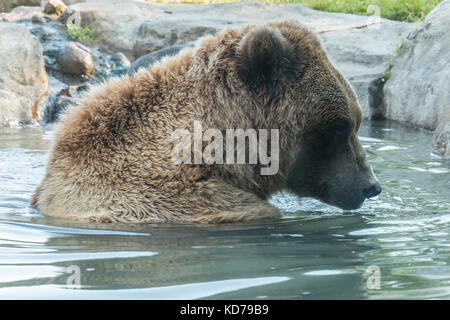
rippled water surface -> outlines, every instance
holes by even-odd
[[[430,155],[431,133],[386,122],[363,124],[359,134],[384,191],[378,198],[366,202],[360,210],[349,213],[306,198],[301,200],[285,193],[274,196],[271,201],[285,212],[282,219],[271,222],[201,227],[192,226],[120,225],[94,225],[47,218],[30,208],[28,199],[43,176],[51,138],[51,129],[34,128],[0,129],[0,298],[167,299],[199,299],[203,298],[246,299],[384,299],[450,298],[450,165],[448,161],[434,158]],[[80,287],[75,281],[79,270]]]

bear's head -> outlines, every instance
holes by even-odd
[[[248,26],[239,32],[229,31],[210,44],[205,40],[202,48],[215,47],[204,51],[209,53],[202,61],[204,66],[207,60],[208,67],[205,72],[208,84],[201,89],[208,95],[210,102],[220,106],[211,110],[214,119],[228,119],[225,125],[245,128],[276,128],[280,130],[280,176],[289,190],[302,197],[313,197],[332,205],[348,210],[359,208],[366,199],[376,196],[381,192],[381,188],[367,160],[357,134],[362,118],[362,113],[355,93],[347,81],[330,61],[319,40],[311,31],[295,22],[285,21],[256,26]],[[262,179],[254,183],[264,184],[272,178]]]

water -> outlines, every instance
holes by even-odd
[[[431,133],[386,122],[364,123],[360,132],[361,140],[384,190],[378,198],[366,202],[360,210],[347,212],[307,199],[300,200],[286,193],[275,195],[271,201],[284,210],[283,218],[276,221],[215,226],[145,225],[107,225],[72,222],[45,217],[30,208],[28,201],[34,189],[43,176],[51,138],[51,129],[33,128],[0,129],[0,298],[4,298],[163,299],[326,299],[330,298],[341,299],[450,299],[450,163],[430,156]],[[76,281],[79,269],[80,283]],[[377,278],[381,286],[377,290]]]

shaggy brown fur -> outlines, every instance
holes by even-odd
[[[279,211],[264,200],[272,193],[286,186],[288,176],[293,169],[304,139],[315,132],[322,132],[337,119],[345,119],[354,136],[361,119],[361,113],[353,91],[338,71],[333,67],[315,35],[295,22],[282,22],[256,26],[248,26],[241,30],[229,29],[214,37],[206,37],[193,49],[184,49],[178,54],[134,75],[112,80],[91,90],[84,98],[80,106],[70,108],[62,117],[55,132],[54,141],[45,177],[32,198],[32,205],[46,215],[106,222],[196,222],[210,223],[251,220],[276,216]],[[175,165],[170,158],[174,143],[170,138],[173,131],[180,128],[192,129],[194,120],[202,121],[204,128],[280,129],[280,167],[277,175],[263,176],[259,174],[260,165]]]

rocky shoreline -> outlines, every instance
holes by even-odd
[[[448,55],[450,47],[450,0],[445,0],[432,11],[424,21],[416,24],[392,21],[380,18],[318,11],[297,4],[275,5],[259,2],[241,2],[199,5],[154,3],[145,1],[93,0],[43,0],[40,6],[17,7],[0,15],[0,125],[28,124],[38,121],[45,123],[55,121],[57,114],[69,104],[78,103],[81,93],[91,85],[113,76],[118,76],[131,70],[155,61],[169,47],[174,46],[178,49],[193,42],[204,35],[213,34],[228,27],[239,27],[245,24],[287,19],[299,21],[317,33],[331,59],[349,80],[357,93],[366,119],[388,119],[403,122],[434,131],[433,153],[442,156],[450,156],[450,59]],[[103,36],[88,44],[80,42],[68,33],[67,20],[89,27],[80,31],[91,32],[100,31]]]

